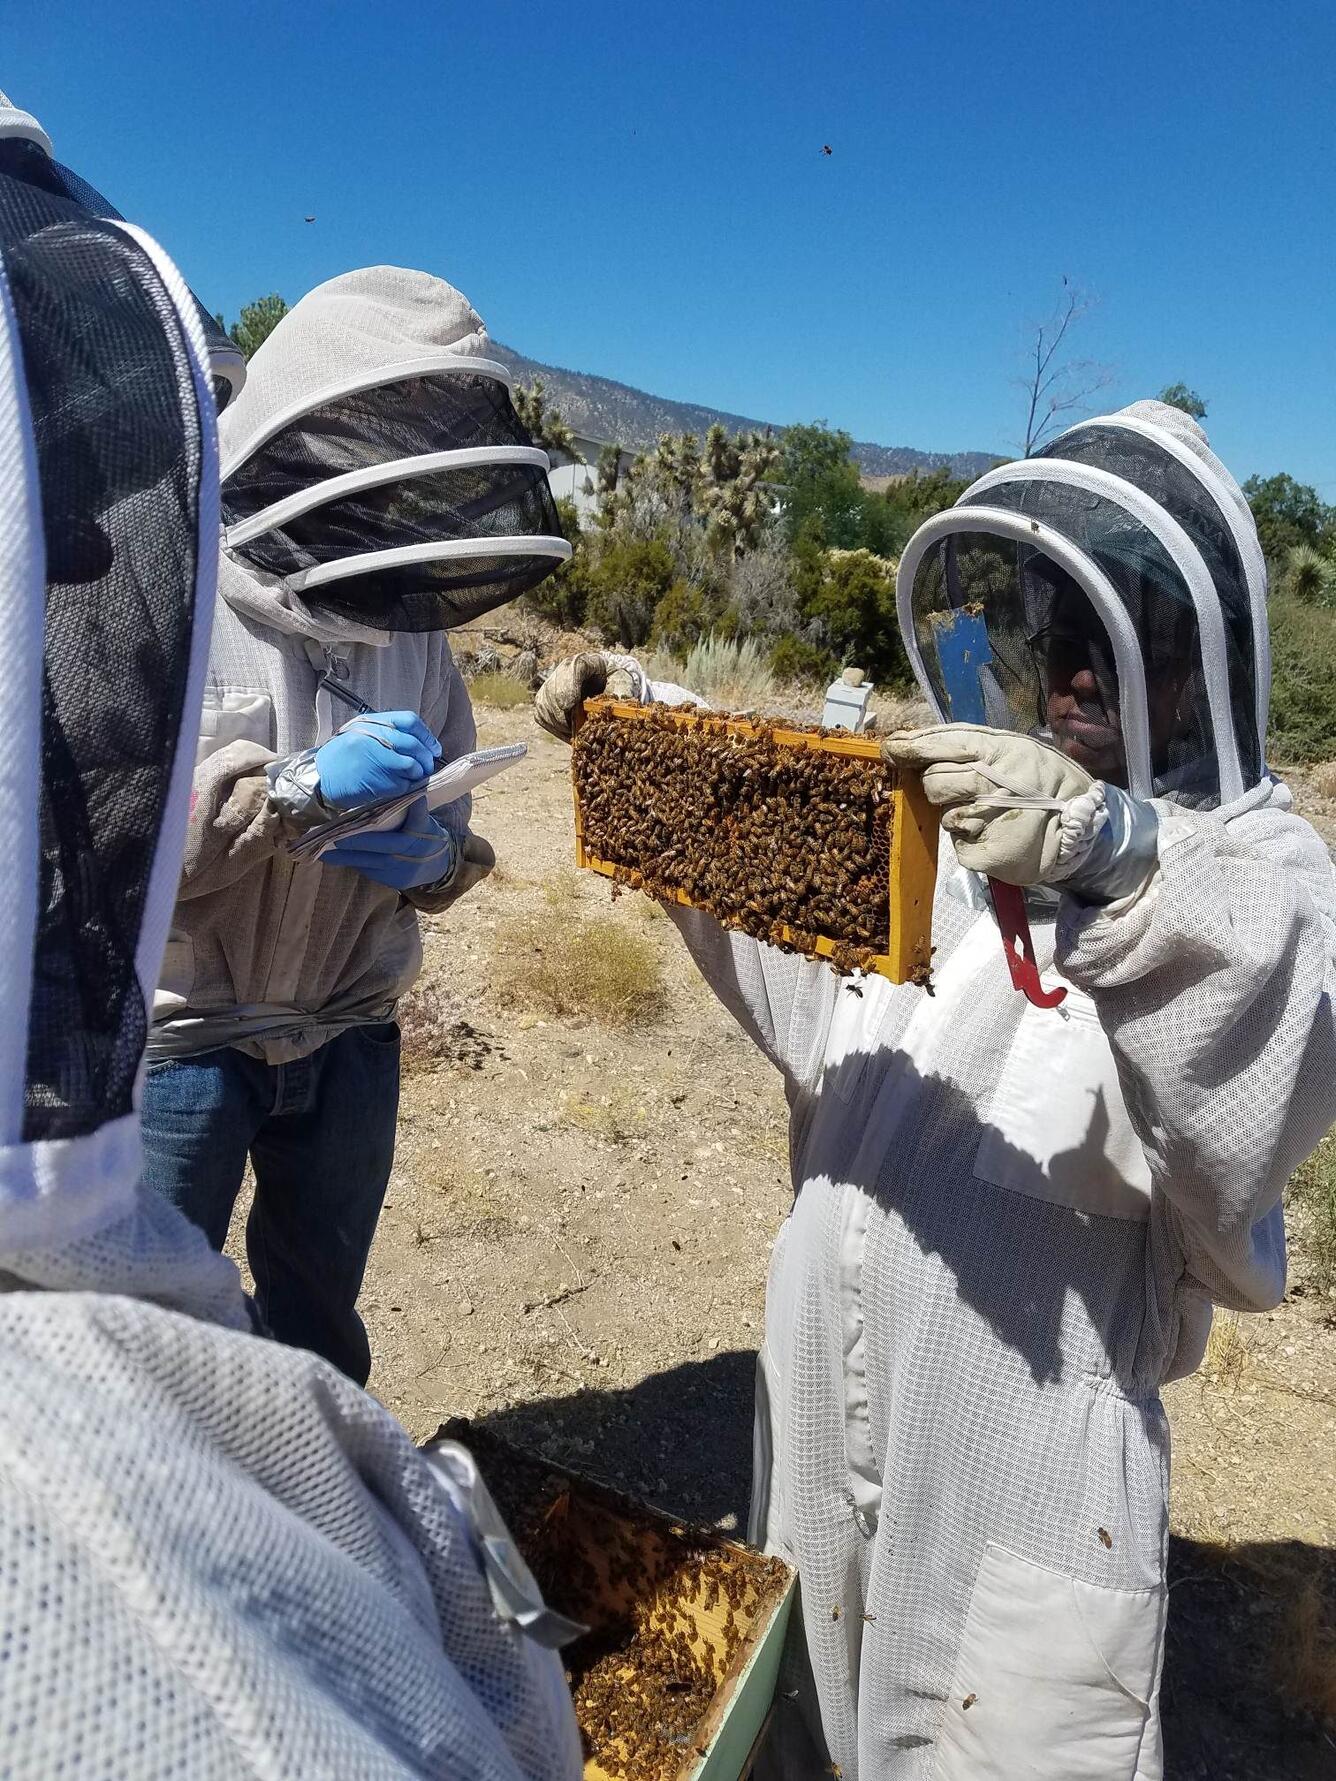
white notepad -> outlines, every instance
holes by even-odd
[[[429,810],[436,810],[469,794],[478,786],[523,758],[528,751],[525,743],[516,743],[479,750],[454,760],[434,773],[424,784],[376,804],[359,807],[313,829],[288,847],[289,856],[303,861],[318,858],[336,844],[356,834],[395,828],[411,804],[424,797]]]

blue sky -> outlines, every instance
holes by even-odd
[[[9,36],[0,85],[43,119],[61,156],[164,242],[210,307],[227,311],[273,288],[289,299],[349,266],[386,260],[425,267],[460,285],[498,338],[535,357],[779,422],[824,417],[860,437],[936,450],[1013,448],[1023,424],[1015,387],[1027,324],[1053,306],[1064,274],[1099,294],[1078,348],[1117,372],[1108,399],[1128,401],[1181,377],[1209,397],[1212,442],[1239,475],[1287,468],[1336,502],[1336,102],[1336,7],[1327,0],[916,0],[778,0],[568,1],[276,0],[204,7],[154,0],[51,0]]]

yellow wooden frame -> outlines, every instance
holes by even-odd
[[[918,777],[901,775],[888,767],[892,784],[892,826],[889,880],[889,941],[887,953],[874,958],[869,968],[895,983],[926,981],[930,969],[932,911],[937,870],[938,812],[925,796]],[[621,721],[644,721],[653,713],[656,722],[666,718],[682,729],[704,728],[744,737],[765,736],[780,746],[810,749],[862,759],[880,759],[880,744],[872,737],[850,733],[813,733],[712,714],[693,707],[646,706],[635,702],[601,698],[588,701],[576,714],[573,728],[577,731],[589,711],[609,711]],[[626,870],[589,854],[584,845],[582,815],[577,789],[575,795],[576,866],[613,878]],[[815,943],[818,956],[831,957],[840,949],[836,942],[820,935]],[[673,894],[677,903],[691,908],[691,899],[680,890]],[[781,928],[782,938],[792,941],[791,930]]]

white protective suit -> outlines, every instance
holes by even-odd
[[[1194,426],[1156,404],[1144,404],[1066,434],[1047,457],[995,472],[913,540],[901,568],[901,613],[926,692],[942,719],[972,717],[945,696],[925,615],[985,607],[997,565],[1041,540],[1086,589],[1097,588],[1118,647],[1131,792],[1159,794],[1158,867],[1143,894],[1107,908],[1034,895],[1030,913],[1044,984],[1069,986],[1060,1009],[1034,1008],[1013,989],[982,887],[944,844],[934,915],[933,994],[873,977],[854,985],[686,911],[675,917],[704,976],[784,1074],[790,1107],[794,1208],[772,1252],[758,1393],[758,1473],[753,1530],[800,1565],[808,1646],[830,1757],[849,1781],[1152,1781],[1161,1774],[1158,1697],[1164,1635],[1169,1434],[1158,1390],[1200,1362],[1214,1304],[1259,1311],[1281,1299],[1285,1270],[1281,1189],[1336,1116],[1336,1046],[1331,1005],[1336,889],[1327,849],[1260,765],[1267,681],[1264,574],[1247,505]],[[1193,662],[1170,742],[1156,737],[1143,690],[1171,646]],[[1008,667],[1005,614],[988,682],[989,720],[1036,721]],[[935,546],[989,536],[992,562],[950,561],[933,582]],[[1207,639],[1184,644],[1182,613]]]
[[[581,1771],[577,1736],[559,1661],[518,1628],[541,1622],[461,1448],[420,1455],[391,1416],[324,1362],[252,1335],[237,1273],[178,1212],[140,1188],[139,1100],[145,1030],[179,874],[217,568],[217,450],[204,337],[178,272],[147,238],[25,178],[28,138],[7,138],[0,111],[0,655],[7,718],[0,795],[6,890],[0,908],[0,1366],[0,1775],[28,1781],[236,1781],[236,1777],[449,1777],[451,1781],[572,1781]]]

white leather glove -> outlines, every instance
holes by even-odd
[[[535,698],[534,717],[540,727],[561,741],[571,741],[573,715],[584,700],[604,694],[617,698],[647,701],[652,698],[648,679],[633,657],[598,651],[587,651],[563,660],[552,668]]]
[[[942,826],[952,838],[961,866],[1017,886],[1060,885],[1091,902],[1111,902],[1141,888],[1156,866],[1158,817],[1153,807],[1097,780],[1051,745],[1021,734],[957,723],[892,735],[881,744],[884,758],[895,767],[920,773],[926,796],[944,811]]]

